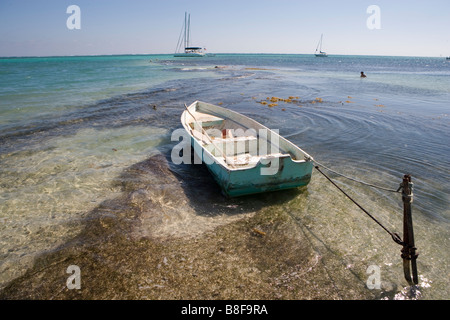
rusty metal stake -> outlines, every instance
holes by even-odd
[[[404,274],[406,279],[410,285],[417,285],[418,283],[417,263],[416,262],[418,256],[414,242],[413,222],[412,221],[411,204],[413,201],[413,184],[411,181],[411,175],[404,175],[402,184],[399,186],[402,190],[402,196],[404,211],[403,245],[402,252],[401,256],[403,260]]]

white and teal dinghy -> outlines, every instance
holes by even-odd
[[[181,117],[181,122],[191,139],[191,144],[195,152],[206,165],[226,196],[233,197],[278,190],[294,188],[307,185],[311,178],[313,167],[313,160],[311,156],[273,130],[271,130],[254,120],[231,110],[200,101],[196,101],[186,108]]]

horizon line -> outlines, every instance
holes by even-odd
[[[19,58],[47,58],[70,57],[90,57],[113,56],[143,56],[166,55],[172,55],[175,53],[118,53],[116,54],[87,54],[65,55],[28,55],[0,56],[0,59]],[[450,57],[441,55],[439,56],[418,56],[394,55],[372,54],[341,54],[338,53],[334,54],[328,54],[328,57],[339,56],[362,56],[385,57],[405,57],[412,58],[416,57],[425,58],[445,58]],[[230,52],[226,53],[210,53],[216,55],[234,55],[238,54],[245,55],[297,55],[301,56],[308,55],[314,56],[314,53],[280,53],[272,52],[274,53],[262,52],[235,52],[231,53]]]

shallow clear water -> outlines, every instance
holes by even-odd
[[[176,144],[171,138],[172,131],[180,127],[179,118],[185,104],[201,100],[226,107],[245,114],[273,129],[312,155],[317,161],[342,173],[368,182],[396,189],[405,173],[411,174],[415,185],[413,209],[422,297],[426,299],[446,299],[450,296],[447,288],[449,253],[446,249],[450,239],[450,188],[449,179],[450,139],[450,62],[437,58],[337,56],[321,59],[304,55],[234,55],[230,54],[198,59],[177,59],[167,55],[155,56],[65,57],[0,59],[0,284],[4,286],[33,266],[36,257],[56,249],[81,233],[86,221],[94,211],[109,201],[118,201],[130,185],[129,201],[142,209],[139,225],[131,232],[134,237],[167,238],[189,238],[267,211],[275,215],[284,212],[299,226],[290,236],[301,230],[320,253],[314,239],[342,260],[343,269],[351,271],[354,265],[364,268],[374,264],[381,267],[384,286],[377,297],[403,298],[402,288],[407,286],[402,278],[400,248],[374,223],[346,199],[316,171],[306,193],[290,194],[291,200],[264,195],[228,200],[223,199],[218,190],[210,190],[203,203],[193,199],[198,195],[186,189],[202,190],[207,174],[197,175],[197,168],[167,164],[168,170],[180,180],[170,182],[152,166],[144,172],[153,183],[142,189],[135,186],[141,183],[128,173],[155,156],[170,158],[170,151]],[[370,188],[330,174],[334,179],[390,229],[402,233],[402,207],[400,195]],[[297,97],[296,102],[279,102],[277,106],[269,107],[260,103],[273,96],[282,98]],[[328,266],[329,275],[339,279],[340,267]],[[360,80],[359,71],[364,71],[368,77]],[[153,202],[142,201],[149,196]]]

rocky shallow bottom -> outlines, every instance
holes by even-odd
[[[34,266],[0,291],[0,299],[147,299],[151,300],[194,299],[202,300],[211,299],[229,300],[236,299],[375,299],[377,292],[366,289],[365,265],[346,266],[339,253],[327,246],[304,221],[284,210],[281,204],[296,201],[299,207],[307,199],[307,188],[279,193],[273,193],[260,197],[211,203],[208,198],[218,196],[218,190],[204,167],[196,174],[199,179],[188,182],[181,180],[178,173],[171,169],[165,156],[159,155],[130,167],[119,180],[123,191],[121,197],[104,202],[89,214],[83,222],[83,231],[75,238],[54,250],[36,258]],[[227,217],[199,232],[195,224],[216,219],[216,213],[211,213],[217,207],[228,209],[217,215]],[[186,218],[176,213],[181,206],[190,208],[197,218],[188,223]],[[80,277],[67,285],[72,273],[66,270],[71,265],[79,266]],[[199,186],[205,191],[201,196],[194,196]],[[80,289],[68,289],[76,280]],[[170,193],[178,196],[169,198],[163,196]],[[188,166],[177,170],[192,170]]]

